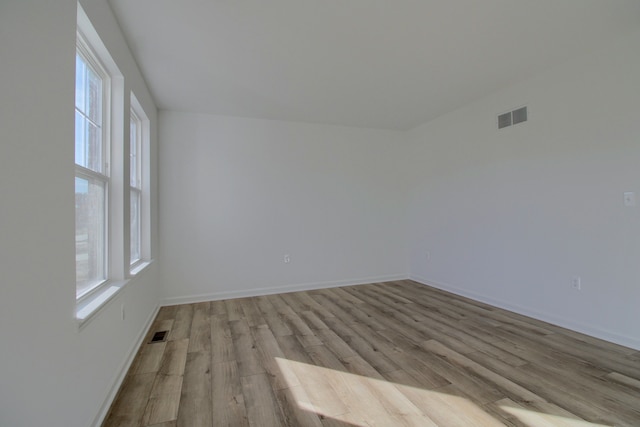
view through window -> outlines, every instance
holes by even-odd
[[[87,49],[78,44],[76,56],[75,104],[75,232],[76,254],[76,297],[80,298],[105,281],[107,274],[107,200],[109,181],[106,158],[106,143],[104,133],[105,126],[104,113],[106,74]]]

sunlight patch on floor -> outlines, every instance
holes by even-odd
[[[504,424],[486,412],[482,407],[459,395],[448,386],[435,391],[422,389],[367,376],[355,374],[276,357],[277,365],[287,382],[293,398],[301,409],[359,427],[387,425],[399,425],[429,427],[444,426],[503,426]],[[528,426],[589,427],[604,426],[579,419],[571,414],[554,415],[526,409],[509,399],[498,401],[495,407],[505,412],[505,416],[512,416]],[[558,407],[556,413],[563,411]]]
[[[574,416],[562,416],[539,412],[524,408],[514,402],[510,401],[503,403],[505,401],[499,401],[499,406],[502,410],[514,416],[520,421],[525,424],[534,427],[543,427],[547,426],[560,427],[608,427],[607,425],[594,423],[589,422],[578,418]]]
[[[382,380],[280,358],[275,358],[279,367],[283,372],[294,372],[298,381],[291,384],[291,390],[297,404],[303,409],[330,418],[357,426],[384,425],[435,426],[442,425],[424,413],[432,413],[442,416],[446,412],[451,413],[457,406],[464,407],[471,412],[482,412],[478,406],[461,397],[425,390]],[[470,425],[468,421],[460,417],[460,422],[452,425]],[[475,425],[500,425],[495,422],[491,423],[484,422]],[[494,419],[483,413],[487,419]]]

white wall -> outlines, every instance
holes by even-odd
[[[161,252],[165,302],[169,303],[399,278],[407,275],[401,204],[405,201],[401,183],[403,164],[398,144],[402,135],[398,132],[169,112],[161,112],[160,119]],[[290,254],[291,263],[283,263],[284,254]]]
[[[597,54],[582,58],[439,119],[410,133],[411,150],[401,150],[404,137],[392,132],[174,113],[162,114],[162,264],[155,263],[80,331],[75,320],[73,149],[73,88],[76,10],[75,0],[3,0],[0,4],[0,316],[0,426],[86,427],[100,418],[160,296],[157,284],[162,272],[166,301],[264,292],[291,287],[320,286],[405,276],[408,257],[415,277],[640,348],[637,308],[640,271],[640,208],[622,207],[623,191],[640,191],[640,85],[639,33]],[[156,120],[155,107],[105,0],[82,0],[84,8],[152,121]],[[494,130],[495,113],[526,103],[531,108],[531,122],[500,132]],[[403,215],[405,170],[411,172],[411,201],[407,221]],[[571,291],[568,280],[576,273],[583,277],[583,291]],[[404,254],[406,224],[411,248],[410,257]],[[128,309],[125,321],[120,320],[121,303]],[[291,264],[282,263],[284,253],[291,254]],[[423,252],[431,251],[431,261],[426,264]],[[158,235],[153,227],[154,247]]]
[[[602,50],[566,63],[524,83],[506,89],[411,131],[411,198],[408,223],[411,275],[416,279],[640,349],[640,310],[640,207],[623,207],[623,191],[633,191],[640,195],[640,34],[636,33]],[[500,131],[496,131],[496,115],[525,104],[529,107],[531,121]],[[572,290],[569,286],[572,275],[582,276],[582,291]],[[426,252],[431,252],[431,261],[426,261]]]
[[[130,282],[121,294],[79,331],[75,318],[74,175],[73,158],[76,0],[3,0],[0,6],[0,211],[0,425],[10,427],[28,426],[87,427],[93,423],[107,404],[128,357],[138,344],[139,336],[158,304],[157,269],[155,265]],[[152,120],[156,120],[155,108],[105,1],[86,1],[85,8],[121,68],[128,88],[134,90]],[[120,320],[121,303],[126,307],[126,320]],[[156,136],[154,128],[152,137],[154,152]]]

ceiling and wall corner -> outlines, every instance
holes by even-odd
[[[597,48],[637,27],[640,20],[640,3],[636,0],[420,0],[365,0],[306,2],[291,0],[202,1],[198,0],[109,0],[160,109],[221,115],[399,130],[407,130],[507,86],[523,80],[568,59]]]

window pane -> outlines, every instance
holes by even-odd
[[[138,182],[138,141],[138,137],[137,120],[131,120],[130,123],[130,186],[135,187],[139,187]]]
[[[76,212],[75,216],[76,240],[76,270],[77,298],[100,283],[105,279],[105,183],[98,180],[93,180],[76,176],[75,181],[75,196]]]
[[[103,173],[102,160],[101,129],[92,123],[87,121],[87,156],[86,167],[94,171]]]
[[[131,189],[130,198],[131,213],[130,224],[131,229],[130,246],[130,262],[133,263],[141,259],[141,241],[140,216],[141,218],[140,209],[140,202],[141,196],[140,192],[134,189]]]
[[[99,126],[101,125],[102,109],[102,80],[89,66],[87,69],[88,85],[87,96],[88,94],[87,103],[87,109],[86,113],[90,120],[97,124]]]
[[[81,111],[85,111],[85,98],[86,96],[84,88],[85,88],[86,72],[86,67],[85,63],[80,55],[76,54],[76,81],[75,85],[76,89],[75,96],[75,102],[76,108]]]
[[[86,160],[86,121],[85,117],[76,110],[75,117],[75,163],[82,166],[87,167]]]
[[[76,84],[75,91],[76,97],[75,160],[77,164],[99,173],[104,173],[102,134],[102,127],[103,79],[78,51],[76,57]]]

